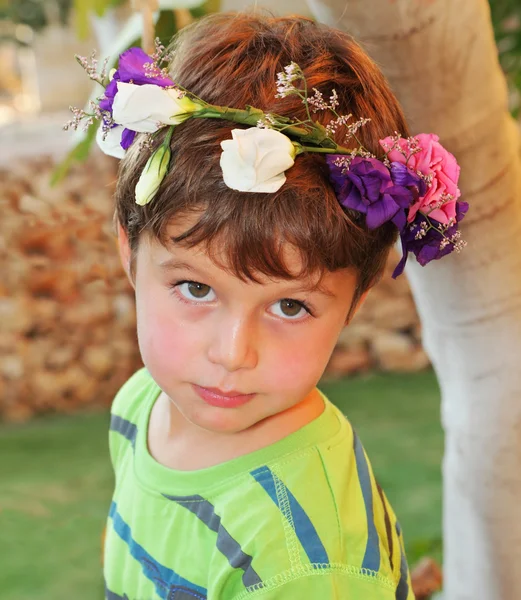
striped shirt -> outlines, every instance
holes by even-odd
[[[147,450],[147,426],[152,407],[161,391],[144,367],[132,376],[119,391],[113,403],[110,432],[110,451],[117,481],[108,519],[103,562],[107,600],[240,600],[244,599],[325,600],[414,600],[400,528],[389,503],[376,482],[361,443],[344,415],[324,396],[325,410],[321,415],[297,431],[271,445],[213,467],[192,471],[172,470],[155,461]]]

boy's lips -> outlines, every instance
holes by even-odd
[[[245,404],[255,396],[255,393],[246,394],[242,392],[233,390],[225,392],[217,388],[208,388],[192,384],[194,391],[207,403],[213,406],[228,408],[233,408]]]

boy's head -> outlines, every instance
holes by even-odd
[[[241,279],[256,281],[263,275],[276,278],[293,278],[284,261],[282,250],[287,243],[299,251],[303,276],[350,268],[358,274],[354,298],[346,298],[346,313],[377,280],[382,272],[389,250],[397,236],[396,227],[390,222],[373,231],[368,230],[361,214],[341,208],[331,185],[324,157],[316,154],[302,154],[286,173],[287,180],[278,192],[270,194],[246,193],[232,190],[225,185],[220,167],[221,141],[230,137],[230,131],[235,125],[222,120],[190,119],[177,127],[171,140],[172,158],[170,169],[153,202],[144,206],[135,204],[134,189],[150,153],[133,144],[121,168],[116,194],[116,219],[126,232],[131,250],[130,273],[134,278],[137,252],[142,239],[149,236],[169,248],[168,224],[180,222],[181,217],[197,215],[188,229],[181,232],[175,243],[190,247],[203,245],[210,256]],[[297,96],[276,98],[276,74],[291,62],[299,63],[310,88],[318,88],[327,99],[334,88],[339,96],[338,113],[372,120],[356,134],[370,152],[379,153],[378,140],[396,132],[407,135],[407,129],[401,109],[378,68],[349,36],[301,17],[278,18],[244,13],[211,15],[183,30],[173,44],[174,58],[170,68],[172,79],[211,104],[241,108],[252,105],[267,112],[306,119],[305,107]],[[327,111],[314,113],[313,119],[326,124],[332,115]],[[335,136],[340,143],[347,132],[340,127]]]
[[[170,168],[151,204],[136,205],[134,189],[150,153],[133,144],[122,164],[116,194],[120,249],[123,262],[136,289],[138,336],[142,358],[153,378],[189,422],[214,433],[236,433],[305,403],[323,372],[347,317],[380,275],[397,232],[392,222],[370,232],[361,218],[341,207],[330,183],[324,156],[301,154],[286,174],[287,182],[274,194],[236,192],[225,185],[220,165],[221,141],[230,138],[231,124],[222,120],[190,119],[176,127],[171,139],[172,159]],[[297,97],[276,98],[276,74],[292,61],[301,66],[310,88],[316,87],[328,98],[334,88],[339,95],[337,113],[372,119],[358,134],[363,144],[370,152],[378,152],[378,140],[396,131],[407,136],[406,126],[397,102],[378,69],[348,36],[300,17],[276,18],[243,14],[219,14],[199,21],[177,38],[171,72],[173,80],[211,104],[243,108],[248,104],[268,112],[306,119],[305,107]],[[218,392],[239,393],[240,399],[224,399]],[[313,118],[324,121],[327,115],[317,112]],[[339,130],[335,133],[341,141],[346,133]]]

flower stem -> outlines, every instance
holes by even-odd
[[[316,147],[302,146],[297,153],[299,154],[303,152],[309,152],[329,154],[335,154],[348,155],[353,153],[353,150],[346,148],[342,146],[338,146],[335,148],[328,148]]]
[[[209,105],[193,113],[193,118],[214,118],[228,120],[240,124],[253,126],[257,126],[258,120],[265,116],[263,111],[254,108],[246,109],[238,109],[230,107],[222,107],[214,105]],[[297,138],[305,138],[310,139],[310,135],[309,131],[301,127],[290,125],[284,125],[284,129],[289,135],[293,135]]]

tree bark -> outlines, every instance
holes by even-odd
[[[307,0],[317,19],[353,34],[384,71],[403,106],[413,133],[436,132],[445,146],[455,154],[461,166],[462,199],[471,204],[461,230],[469,246],[459,255],[452,255],[422,268],[411,259],[406,270],[423,324],[424,345],[435,367],[442,394],[442,420],[446,436],[444,463],[444,600],[518,600],[521,596],[521,334],[521,172],[518,126],[508,113],[506,84],[498,63],[487,0]]]

